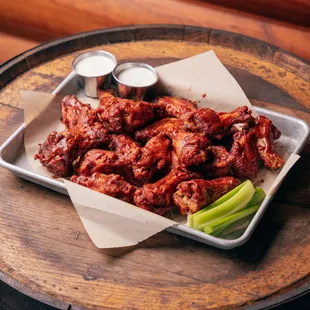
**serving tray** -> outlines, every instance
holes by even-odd
[[[18,176],[61,193],[68,195],[65,185],[61,181],[43,176],[38,174],[33,171],[29,164],[25,153],[23,137],[24,129],[23,123],[0,148],[0,165],[8,169],[13,173]],[[277,147],[285,149],[290,154],[294,153],[298,154],[304,145],[309,135],[309,126],[303,120],[261,108],[254,107],[258,114],[264,115],[271,119],[277,126],[282,133],[281,139],[279,141]],[[260,208],[243,234],[238,238],[229,240],[227,239],[217,238],[195,230],[183,224],[180,224],[167,228],[168,231],[193,239],[200,242],[224,249],[231,249],[243,244],[249,239],[255,228],[271,201],[276,192],[274,191],[272,195],[267,196]],[[79,99],[83,102],[89,102],[95,99],[85,97],[85,96],[80,88],[77,77],[72,71],[57,88],[53,92],[53,94],[67,95],[68,94],[76,94]]]

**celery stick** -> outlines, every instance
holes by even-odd
[[[229,199],[215,208],[209,210],[199,214],[193,214],[190,222],[190,226],[195,229],[199,230],[203,230],[204,226],[208,225],[217,220],[233,213],[235,213],[243,209],[248,203],[251,199],[254,194],[255,190],[251,181],[247,180],[238,192]]]
[[[250,207],[243,210],[237,213],[232,214],[224,217],[204,227],[204,232],[211,234],[215,236],[219,234],[224,230],[235,222],[250,215],[254,213],[259,209],[259,205],[255,205],[255,206]]]
[[[256,187],[255,190],[255,192],[252,198],[246,207],[246,208],[251,207],[255,205],[260,205],[262,201],[263,201],[266,196],[265,192],[264,191],[261,187]]]

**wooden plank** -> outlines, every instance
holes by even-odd
[[[237,34],[222,31],[214,29],[211,29],[210,34],[209,43],[213,45],[218,45],[238,50],[252,54],[255,54],[259,58],[269,61],[273,61],[274,54],[277,49],[276,47],[270,44],[266,44],[265,42],[260,41],[253,38],[244,36]]]
[[[197,42],[204,42],[209,43],[211,29],[192,26],[185,26],[183,35],[183,39],[184,41]]]
[[[182,40],[183,38],[183,34],[184,26],[168,25],[166,27],[162,27],[162,25],[154,25],[147,27],[146,27],[142,25],[140,26],[136,26],[135,34],[135,38],[137,41],[146,40]]]

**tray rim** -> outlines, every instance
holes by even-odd
[[[266,197],[255,215],[246,229],[240,237],[230,240],[214,237],[199,231],[193,229],[183,224],[177,224],[167,228],[165,230],[197,241],[206,244],[222,249],[229,250],[240,246],[248,241],[273,198],[281,184],[280,183],[276,190],[273,194]],[[8,162],[3,159],[3,153],[6,149],[19,135],[23,134],[25,127],[25,122],[0,146],[0,166],[5,168],[21,177],[21,175],[25,176],[30,181],[34,183],[32,180],[33,179],[49,184],[55,188],[48,187],[43,184],[39,185],[53,189],[58,188],[61,193],[68,195],[66,188],[64,183],[48,177],[40,175],[36,173],[17,166]],[[304,120],[288,115],[282,113],[259,107],[253,105],[253,108],[259,112],[270,114],[281,118],[285,118],[292,122],[297,122],[304,128],[305,134],[291,154],[299,154],[306,142],[310,134],[310,127]],[[76,78],[76,74],[72,71],[56,88],[52,93],[55,95],[59,93],[67,83]]]

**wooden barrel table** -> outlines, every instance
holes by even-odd
[[[308,141],[301,154],[301,158],[284,182],[250,240],[243,246],[230,251],[220,250],[164,231],[134,247],[115,250],[100,250],[92,243],[68,197],[18,178],[1,167],[0,250],[0,280],[36,300],[61,309],[115,309],[178,309],[241,308],[256,309],[267,308],[297,297],[310,291],[310,145]],[[23,111],[19,94],[20,89],[52,92],[56,87],[71,71],[71,61],[80,52],[91,49],[103,49],[113,53],[121,61],[143,61],[152,65],[161,65],[213,49],[220,59],[241,85],[252,104],[301,118],[310,123],[310,89],[309,85],[310,64],[276,47],[251,38],[218,30],[185,26],[155,25],[106,29],[79,34],[44,44],[17,56],[0,67],[0,89],[0,143],[4,142],[23,121]]]

